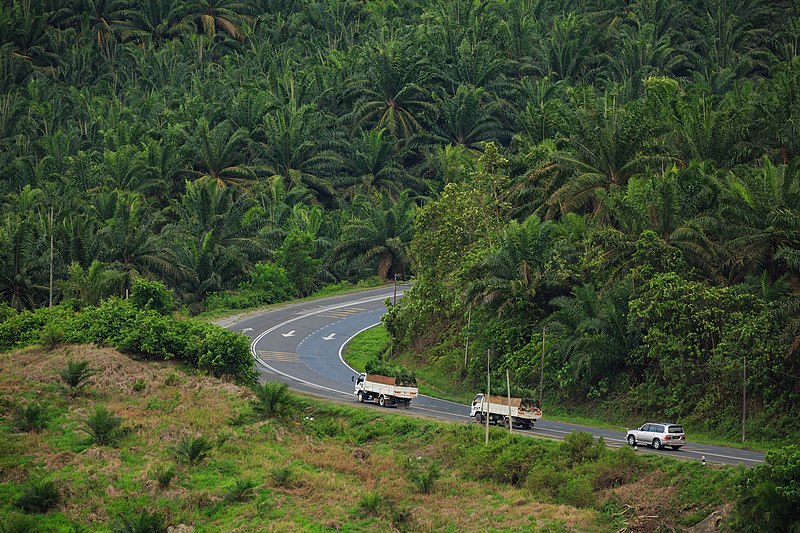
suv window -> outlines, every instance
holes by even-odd
[[[644,426],[643,424],[641,431],[648,432],[652,426],[651,424],[645,424]]]
[[[659,433],[663,433],[664,431],[664,426],[660,425],[651,425],[651,431]]]
[[[670,433],[684,433],[682,426],[669,426],[668,431]]]

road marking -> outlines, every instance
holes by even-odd
[[[322,338],[327,341],[333,340],[336,334],[334,333],[332,333],[327,336],[323,336]]]
[[[295,330],[292,330],[289,332],[281,335],[284,337],[291,337],[295,335]]]
[[[253,331],[253,328],[245,328],[240,331],[243,332]]]
[[[259,350],[258,355],[264,359],[272,361],[289,362],[300,362],[298,355],[296,353],[292,352],[271,351],[267,350]]]
[[[350,397],[353,393],[345,392],[324,386],[302,379],[279,370],[269,364],[259,356],[256,346],[261,339],[270,333],[286,325],[310,316],[320,314],[328,310],[343,308],[365,303],[384,300],[389,296],[383,294],[382,296],[350,302],[329,307],[322,307],[308,312],[282,322],[266,330],[253,339],[251,343],[251,353],[256,361],[260,363],[266,369],[274,373],[304,384],[310,387],[328,391]],[[397,293],[402,294],[403,290]]]

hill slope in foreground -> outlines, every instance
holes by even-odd
[[[0,512],[7,531],[109,531],[282,531],[290,530],[403,531],[453,530],[599,531],[673,529],[692,525],[729,500],[733,470],[640,456],[628,449],[610,450],[584,433],[560,443],[514,436],[493,428],[487,447],[480,427],[397,415],[387,411],[331,404],[296,396],[275,386],[262,396],[235,384],[192,373],[169,362],[139,362],[110,349],[91,346],[66,346],[47,352],[34,348],[0,355],[0,398],[4,413],[0,421]],[[85,361],[94,372],[85,388],[71,389],[61,376],[70,363]]]

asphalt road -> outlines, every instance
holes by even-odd
[[[346,401],[369,408],[382,409],[373,403],[358,404],[353,393],[352,378],[358,374],[345,364],[342,358],[342,351],[347,342],[360,332],[380,323],[380,317],[385,311],[385,300],[401,296],[404,286],[377,289],[305,302],[288,304],[282,307],[234,319],[226,325],[229,329],[247,334],[252,340],[251,349],[262,380],[281,380],[295,390],[338,401]],[[662,454],[678,458],[712,463],[756,465],[764,461],[764,453],[717,446],[694,444],[688,434],[689,444],[677,451],[665,450],[655,451],[645,447],[638,447],[639,452]],[[575,431],[589,432],[597,438],[602,437],[609,446],[626,446],[624,427],[616,431],[547,420],[547,412],[532,430],[513,430],[522,434],[559,439]],[[398,413],[427,416],[451,421],[470,422],[469,406],[421,395],[412,404],[409,410],[395,409]]]

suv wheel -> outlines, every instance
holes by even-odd
[[[652,447],[656,450],[662,449],[661,448],[661,441],[658,439],[654,439],[652,443]]]
[[[634,446],[636,445],[636,440],[634,436],[635,435],[628,435],[627,440],[628,444],[633,447]]]

